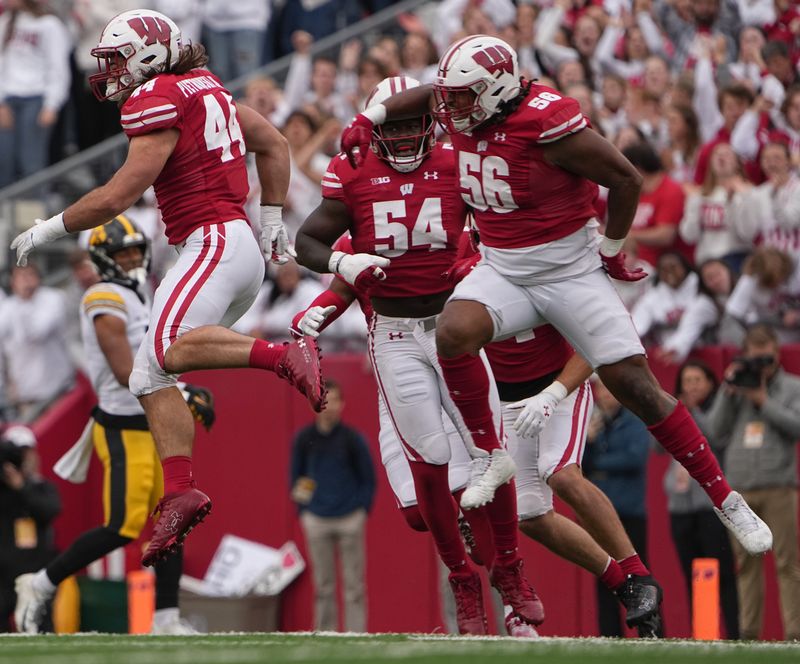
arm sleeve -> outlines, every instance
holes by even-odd
[[[656,296],[655,291],[651,289],[642,297],[636,302],[631,313],[632,318],[636,331],[640,337],[645,337],[650,331],[655,321],[653,313],[653,301]]]
[[[734,395],[728,395],[722,386],[718,391],[711,407],[707,414],[706,421],[708,431],[711,436],[717,443],[721,444],[728,439],[732,431],[741,397]]]
[[[49,16],[48,21],[46,35],[48,41],[46,51],[47,63],[45,93],[43,107],[49,110],[58,111],[66,101],[69,94],[71,79],[69,60],[71,46],[69,33],[66,28],[56,16]]]
[[[691,302],[684,312],[675,331],[664,345],[666,349],[674,351],[681,362],[686,358],[701,336],[705,329],[715,324],[719,318],[719,312],[713,301],[708,296],[700,295]]]
[[[760,146],[759,141],[757,136],[760,123],[759,115],[756,111],[748,110],[741,117],[737,122],[731,134],[731,146],[736,153],[742,158],[746,160],[754,160],[758,154]]]
[[[701,141],[705,143],[712,139],[723,124],[723,119],[717,103],[717,89],[712,64],[710,58],[702,58],[697,61],[695,69],[695,91],[693,99],[693,105],[699,121]]]
[[[620,38],[624,35],[624,29],[616,25],[608,25],[603,32],[597,44],[594,52],[594,56],[599,63],[605,68],[612,70],[611,64],[615,59],[614,55],[615,47]]]
[[[310,54],[301,54],[295,53],[291,58],[283,92],[285,102],[291,110],[299,108],[302,103],[303,97],[310,88],[312,65],[312,60]]]
[[[549,106],[543,109],[547,113],[540,120],[531,126],[532,137],[538,144],[545,144],[557,141],[566,136],[577,132],[588,126],[588,121],[581,111],[578,102],[574,99],[567,97],[562,97],[556,101],[550,102]]]
[[[766,400],[760,411],[765,420],[778,429],[787,437],[791,439],[793,443],[800,437],[800,405],[798,402],[800,398],[799,394],[788,404],[783,403],[769,395]]]
[[[689,196],[685,206],[683,218],[680,223],[679,230],[680,237],[687,243],[693,245],[697,243],[701,236],[700,227],[700,209],[702,201],[701,195],[694,193]]]
[[[794,182],[790,183],[791,189],[786,197],[781,199],[781,204],[775,211],[775,216],[778,223],[783,229],[796,229],[800,227],[800,181],[794,180]]]
[[[91,320],[100,315],[111,315],[127,321],[128,315],[127,308],[123,298],[117,293],[108,289],[94,288],[87,291],[81,303],[81,310]]]
[[[735,194],[726,211],[730,216],[732,226],[741,239],[748,242],[753,242],[763,228],[761,220],[771,213],[768,208],[771,206],[769,198],[763,198],[762,191],[755,187],[745,192]]]
[[[20,493],[32,518],[41,525],[45,525],[51,522],[61,511],[61,503],[60,498],[55,486],[49,482],[42,480],[33,482],[26,482]]]
[[[556,67],[562,62],[568,60],[579,60],[579,55],[575,49],[555,43],[555,37],[563,19],[564,11],[559,7],[554,6],[543,10],[536,21],[536,36],[534,40],[534,45],[541,53],[551,66]]]
[[[66,313],[64,299],[60,291],[51,291],[46,299],[42,298],[42,304],[24,321],[23,326],[27,331],[29,338],[36,340],[42,340],[63,327],[66,320]]]
[[[753,299],[757,291],[758,287],[756,279],[751,275],[743,274],[739,279],[725,306],[725,312],[737,321],[743,324],[748,324],[748,316],[752,308]]]
[[[648,47],[652,54],[664,54],[664,36],[659,27],[650,13],[645,10],[636,14],[636,21],[638,26],[642,32],[643,37]]]

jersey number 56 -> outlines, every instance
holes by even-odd
[[[484,211],[490,209],[497,213],[506,213],[518,207],[513,197],[510,184],[499,178],[509,176],[509,167],[507,162],[501,157],[494,155],[483,156],[475,153],[460,151],[459,156],[459,173],[462,190],[462,196],[468,205],[478,210]]]

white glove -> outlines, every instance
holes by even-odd
[[[509,409],[522,409],[513,426],[517,433],[523,437],[533,437],[538,435],[544,428],[558,405],[568,394],[566,388],[556,380],[536,396],[506,405]]]
[[[27,265],[27,257],[30,252],[37,247],[65,236],[68,234],[63,221],[63,213],[60,213],[46,220],[36,219],[34,226],[20,234],[12,241],[10,248],[17,251],[17,266],[23,266]]]
[[[336,306],[332,305],[327,307],[314,306],[308,309],[297,324],[297,328],[303,335],[307,335],[316,338],[319,336],[319,329],[330,314],[336,311]]]
[[[339,276],[348,283],[358,287],[366,281],[376,280],[381,281],[386,278],[386,274],[381,268],[390,266],[390,259],[374,255],[361,253],[357,254],[349,254],[339,251],[334,251],[331,255],[328,265],[330,271]]]
[[[287,263],[290,257],[295,258],[296,254],[289,244],[289,238],[284,224],[282,220],[282,207],[275,205],[261,205],[260,210],[260,224],[261,228],[260,241],[262,252],[267,260],[279,265]]]

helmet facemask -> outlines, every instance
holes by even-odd
[[[372,149],[378,158],[384,160],[393,168],[399,172],[407,173],[416,169],[432,150],[435,142],[433,133],[434,123],[430,115],[426,114],[418,117],[388,122],[381,125],[376,125],[373,130]]]
[[[138,83],[128,68],[128,59],[134,52],[132,45],[125,45],[120,47],[98,48],[92,49],[91,54],[98,60],[98,73],[89,76],[89,82],[92,92],[99,101],[104,101],[108,100],[119,101],[123,93],[134,88]]]
[[[435,84],[433,89],[435,104],[433,112],[438,123],[448,134],[468,132],[476,128],[488,119],[489,115],[480,103],[481,95],[486,92],[487,86],[483,81],[479,81],[471,86],[461,86],[457,87]]]

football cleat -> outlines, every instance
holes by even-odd
[[[285,353],[277,367],[276,374],[298,389],[301,394],[305,395],[314,411],[319,413],[323,410],[325,402],[325,394],[320,363],[321,355],[315,340],[311,337],[306,335],[285,345]]]
[[[463,509],[474,509],[492,501],[496,490],[500,486],[508,482],[513,478],[516,472],[516,465],[504,448],[493,449],[490,455],[478,457],[472,460],[470,466],[470,476],[467,487],[461,497],[460,504]]]
[[[483,604],[482,588],[480,577],[475,571],[467,574],[449,574],[449,580],[455,600],[457,622],[460,635],[488,635],[488,623]]]
[[[534,589],[523,574],[523,559],[518,559],[515,563],[508,565],[495,564],[492,568],[490,575],[490,581],[500,594],[505,605],[510,605],[516,615],[529,624],[538,625],[544,621],[545,617],[544,606]]]
[[[770,529],[767,525],[749,506],[741,495],[737,491],[732,491],[723,502],[720,508],[714,507],[715,512],[722,523],[731,531],[742,546],[750,555],[763,554],[772,548],[773,542],[773,537]]]
[[[191,530],[202,521],[211,510],[212,504],[208,496],[196,488],[192,488],[166,495],[160,500],[154,511],[154,515],[159,514],[157,521],[154,527],[151,539],[141,561],[143,566],[151,566],[178,550]]]
[[[524,621],[511,610],[505,618],[505,626],[508,635],[515,638],[538,638],[539,635],[536,629],[530,624]]]
[[[182,618],[178,618],[162,623],[158,623],[154,621],[150,633],[152,635],[190,636],[201,634],[189,622]]]
[[[663,595],[661,587],[652,576],[644,576],[628,575],[626,581],[615,592],[626,610],[626,624],[632,628],[636,627],[641,638],[658,638],[662,632],[660,609]]]
[[[37,591],[34,584],[35,573],[28,573],[17,577],[15,581],[15,588],[17,599],[14,615],[18,633],[38,634],[40,630],[40,625],[43,618],[49,597]]]

